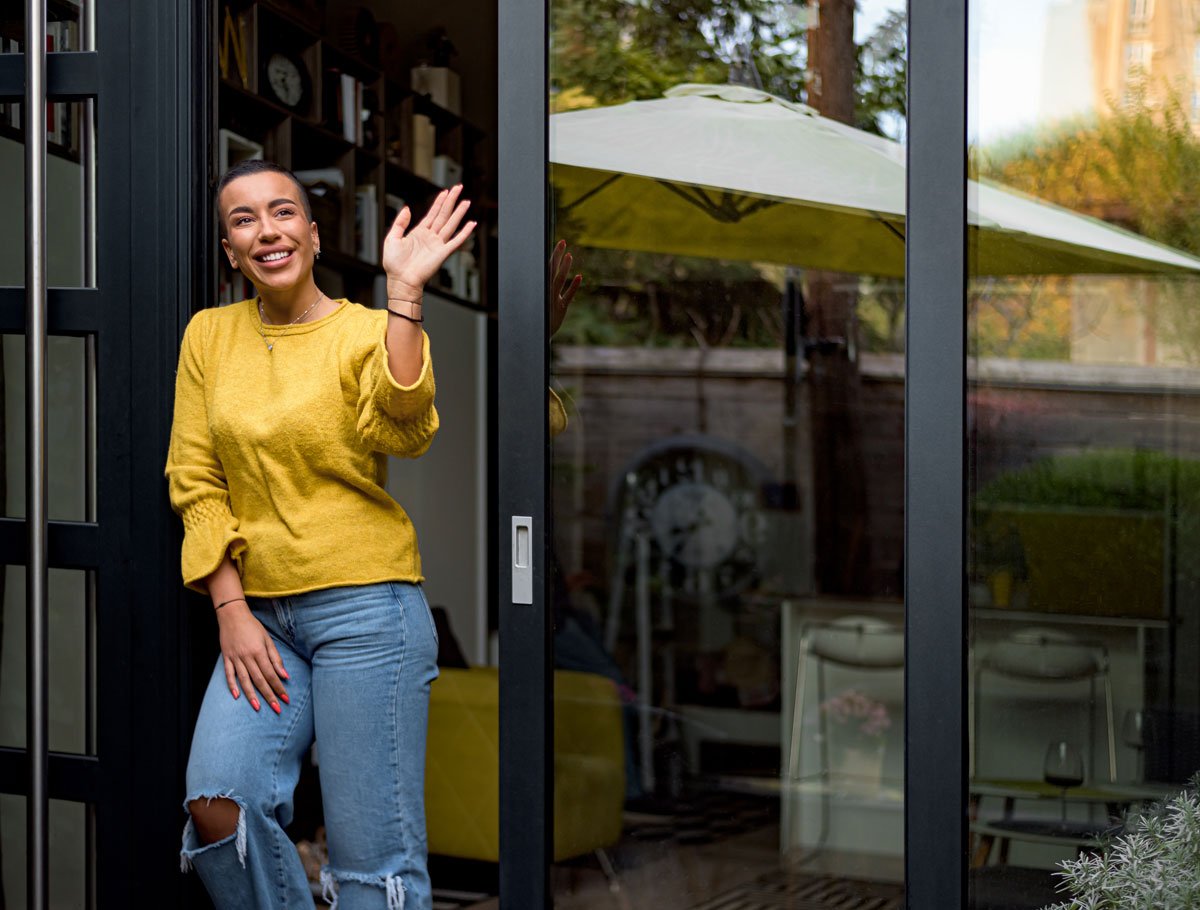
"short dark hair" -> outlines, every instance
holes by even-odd
[[[296,186],[299,196],[299,201],[309,222],[314,220],[310,201],[306,190],[297,177],[289,169],[270,161],[258,159],[249,159],[240,162],[230,168],[221,177],[216,188],[215,199],[218,210],[218,220],[221,237],[226,237],[226,229],[223,218],[220,214],[220,198],[223,191],[230,183],[239,178],[262,173],[277,173],[286,176]]]

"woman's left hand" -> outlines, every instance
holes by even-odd
[[[462,184],[440,192],[423,219],[408,231],[412,212],[406,205],[398,214],[384,241],[382,263],[390,285],[397,285],[418,294],[424,286],[438,271],[449,256],[463,245],[475,228],[476,221],[468,221],[460,230],[459,226],[470,205],[469,201],[458,202],[462,189]]]

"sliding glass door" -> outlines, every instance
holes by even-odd
[[[505,5],[500,28],[500,286],[501,712],[502,900],[506,906],[718,908],[771,893],[786,899],[904,906],[905,554],[905,206],[907,13],[904,2],[585,4],[553,0]]]

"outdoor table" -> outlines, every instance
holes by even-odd
[[[972,867],[986,866],[994,843],[999,842],[999,863],[1007,863],[1009,846],[1012,840],[1042,844],[1070,846],[1078,853],[1099,849],[1105,841],[1123,830],[1121,823],[1064,821],[1042,817],[1018,817],[1014,815],[1016,800],[1029,800],[1092,804],[1104,805],[1107,819],[1120,818],[1131,805],[1155,801],[1173,793],[1176,787],[1138,782],[1095,783],[1066,789],[1065,797],[1062,789],[1038,780],[981,779],[970,782],[970,833],[977,841],[972,852]],[[995,819],[980,819],[979,814],[981,801],[988,797],[1004,799],[1003,817]]]

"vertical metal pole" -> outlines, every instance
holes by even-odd
[[[909,0],[909,12],[906,288],[907,308],[905,458],[906,777],[905,798],[906,903],[912,909],[967,907],[967,632],[965,602],[966,383],[965,366],[965,293],[967,272],[966,171],[967,5],[960,0]]]
[[[28,539],[26,582],[27,611],[26,740],[28,760],[27,833],[27,906],[32,910],[48,909],[48,673],[45,435],[45,354],[46,320],[45,228],[46,109],[46,0],[25,0],[25,88],[24,101],[26,352],[26,515]]]
[[[80,147],[81,151],[82,193],[83,284],[87,287],[97,287],[97,266],[96,107],[93,98],[82,101]],[[96,468],[98,439],[97,424],[97,348],[95,335],[85,336],[84,416],[85,422],[84,461],[85,517],[88,522],[97,522]],[[85,609],[85,749],[90,755],[97,752],[96,632],[97,576],[93,569],[86,572]],[[85,870],[87,907],[96,907],[96,822],[94,806],[88,806],[85,845]],[[96,50],[96,0],[81,0],[81,51]]]

